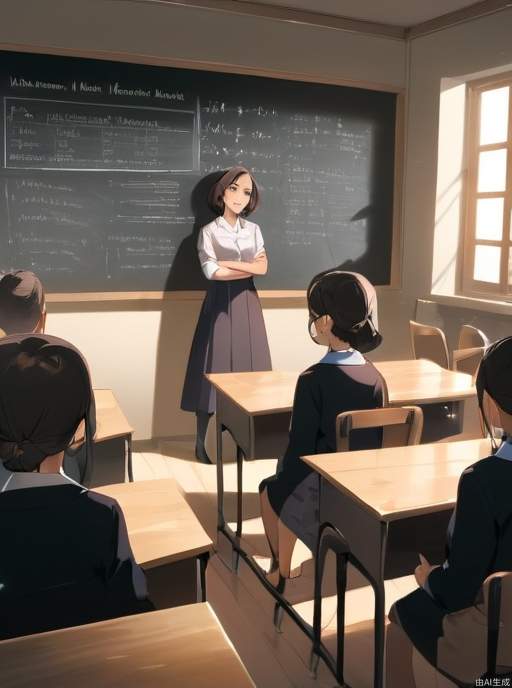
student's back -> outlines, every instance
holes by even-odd
[[[383,405],[384,383],[380,373],[371,362],[355,351],[347,355],[335,353],[325,355],[323,360],[311,366],[300,375],[296,388],[293,412],[293,424],[295,432],[290,434],[290,441],[282,462],[284,466],[291,463],[290,469],[300,471],[306,469],[304,462],[299,461],[299,457],[308,454],[336,452],[336,419],[339,414],[346,411],[377,408]],[[356,450],[376,448],[380,446],[382,432],[378,430],[366,430],[351,433],[350,442],[350,450]],[[347,364],[342,363],[345,357]],[[335,364],[338,356],[339,363]]]
[[[151,610],[152,606],[144,598],[146,593],[144,580],[123,549],[123,541],[119,539],[119,532],[125,530],[119,508],[115,500],[83,490],[79,485],[63,484],[8,490],[0,494],[0,540],[2,544],[2,555],[0,559],[0,639],[40,632]],[[138,591],[142,599],[136,597]]]
[[[88,370],[82,355],[69,343],[49,335],[34,334],[30,335],[13,335],[0,339],[0,540],[2,548],[0,559],[0,638],[4,638],[90,622],[152,609],[147,597],[144,574],[134,561],[122,512],[115,501],[91,492],[69,478],[62,470],[64,451],[73,441],[78,428],[84,423],[86,456],[92,451],[90,414],[92,394]]]

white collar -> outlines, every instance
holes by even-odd
[[[0,493],[13,490],[37,487],[44,487],[71,484],[79,487],[84,491],[88,491],[85,487],[68,477],[61,468],[59,473],[18,472],[14,472],[7,469],[0,460]]]
[[[223,216],[219,216],[216,220],[217,225],[225,229],[233,234],[238,234],[244,226],[242,218],[238,217],[234,226],[230,225],[230,224]]]
[[[328,351],[325,355],[319,362],[321,363],[337,365],[365,365],[365,359],[359,351],[352,349],[337,351]]]
[[[512,437],[502,442],[495,454],[498,457],[507,460],[512,461]]]

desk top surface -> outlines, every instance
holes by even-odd
[[[94,393],[96,409],[96,432],[94,441],[98,442],[132,434],[133,430],[123,413],[111,389],[95,389]]]
[[[170,479],[163,479],[102,486],[93,490],[117,499],[124,513],[131,545],[136,561],[142,566],[147,569],[164,564],[172,563],[212,551],[213,543],[180,492],[174,480]]]
[[[2,688],[30,688],[43,684],[63,688],[67,687],[122,688],[161,688],[165,686],[175,686],[181,688],[211,688],[215,686],[228,686],[232,688],[255,688],[253,683],[213,612],[206,602],[142,614],[0,642],[0,663],[2,667]]]
[[[305,461],[340,491],[348,495],[383,522],[452,508],[456,501],[458,481],[463,470],[476,461],[491,454],[491,445],[488,439],[465,440],[467,441],[444,442],[393,448],[324,454],[302,457]]]
[[[380,361],[374,363],[387,381],[390,405],[398,405],[420,403],[432,403],[463,400],[475,396],[475,388],[469,375],[445,369],[431,361],[423,359],[422,360]],[[286,371],[262,371],[239,373],[211,373],[206,376],[218,390],[227,396],[250,415],[262,415],[274,412],[285,412],[291,410],[296,382],[299,373]]]

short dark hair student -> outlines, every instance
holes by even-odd
[[[92,393],[88,369],[80,352],[65,340],[45,335],[9,335],[0,340],[0,537],[2,549],[0,560],[0,640],[149,610],[153,608],[148,600],[144,574],[134,561],[122,512],[115,500],[90,491],[66,476],[62,471],[63,452],[72,442],[79,426],[85,423],[85,442],[92,451],[88,414]]]
[[[20,270],[4,274],[0,279],[0,328],[6,335],[10,334],[34,332],[44,332],[46,319],[45,296],[44,290],[40,280],[32,271]]]
[[[292,552],[298,536],[311,550],[315,550],[319,525],[318,518],[319,475],[298,458],[303,455],[336,451],[335,425],[337,414],[349,410],[377,408],[383,405],[385,384],[381,375],[371,362],[360,353],[374,350],[383,340],[373,324],[373,313],[376,307],[375,290],[368,280],[359,274],[333,269],[317,275],[308,286],[309,332],[315,342],[328,347],[328,351],[319,362],[311,366],[299,376],[295,392],[288,446],[283,458],[279,461],[277,474],[260,483],[261,508],[264,525],[273,558],[269,578],[274,584],[280,575],[289,577]],[[380,433],[369,429],[351,437],[351,449],[375,448],[380,444]]]
[[[6,335],[24,333],[45,333],[46,317],[45,292],[40,280],[33,272],[25,270],[18,270],[3,275],[0,281],[0,338]],[[87,462],[84,445],[73,448],[67,448],[64,461],[64,471],[72,478],[79,480],[81,476],[85,475]],[[96,417],[94,397],[92,397],[88,414],[91,427],[91,434],[93,437],[96,430]]]
[[[512,570],[512,336],[492,344],[487,350],[477,373],[476,384],[479,407],[485,425],[490,432],[487,410],[489,397],[496,406],[504,436],[498,448],[493,438],[491,455],[469,466],[462,474],[459,481],[456,506],[449,524],[447,536],[447,559],[442,566],[433,566],[424,559],[414,573],[420,587],[394,604],[389,615],[391,622],[388,632],[387,684],[408,688],[415,686],[412,658],[413,645],[435,668],[467,685],[472,684],[486,671],[486,614],[483,599],[486,578],[493,573]],[[504,626],[498,650],[498,664],[506,671],[512,670],[512,649],[509,626],[512,610],[503,605],[511,595],[510,591],[502,593],[502,622]]]

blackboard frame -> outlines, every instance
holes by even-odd
[[[307,73],[245,67],[221,62],[197,61],[121,52],[58,48],[53,46],[41,46],[6,43],[0,43],[0,51],[5,51],[121,62],[144,65],[263,77],[269,78],[366,89],[396,94],[395,142],[393,196],[393,209],[390,283],[376,287],[379,292],[401,289],[402,202],[405,132],[404,128],[405,106],[405,90],[394,85],[329,77]],[[46,293],[46,303],[69,303],[128,302],[175,300],[179,301],[202,300],[205,292],[201,290],[192,291],[163,291]],[[305,304],[305,290],[258,290],[258,295],[269,303],[277,299],[287,299],[299,305]]]

